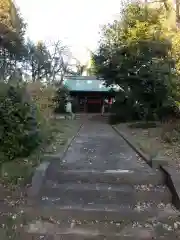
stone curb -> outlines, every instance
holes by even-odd
[[[170,190],[172,195],[172,202],[177,209],[180,209],[180,180],[179,175],[172,167],[168,166],[162,166],[161,169],[163,171],[166,176],[166,184]]]
[[[156,157],[152,158],[151,162],[152,168],[156,168],[154,169],[160,168],[164,166],[168,166],[168,162],[169,162],[167,158],[162,156],[158,156],[158,154]]]
[[[157,168],[161,170],[165,176],[166,185],[167,185],[172,195],[172,202],[177,209],[180,209],[180,180],[179,175],[172,167],[168,166],[168,159],[164,158],[156,157],[152,159],[148,155],[144,154],[129,136],[123,132],[118,129],[117,128],[116,126],[112,126],[115,131],[134,149],[149,165],[155,168]]]
[[[130,136],[129,136],[122,131],[119,130],[116,126],[112,125],[112,128],[123,138],[138,155],[144,159],[147,163],[148,164],[151,166],[151,157],[147,154],[144,153],[137,145]]]
[[[120,131],[117,127],[113,125],[113,129],[125,140],[137,154],[141,156],[148,164],[149,165],[153,168],[158,169],[162,167],[163,166],[167,166],[168,164],[168,159],[164,157],[158,156],[158,155],[152,158],[147,154],[142,151],[134,141],[131,137],[122,131]]]
[[[27,196],[31,198],[37,196],[45,180],[46,175],[48,170],[50,166],[52,161],[57,160],[59,160],[63,158],[72,142],[79,132],[83,125],[84,124],[80,124],[80,126],[77,131],[76,134],[73,135],[73,137],[69,138],[63,149],[60,153],[61,154],[45,154],[43,157],[43,161],[36,169],[32,177],[31,184],[31,188],[30,186],[27,190]]]

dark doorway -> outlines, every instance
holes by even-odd
[[[87,102],[87,112],[90,113],[100,113],[101,111],[102,102],[101,98],[93,97],[88,97]]]
[[[87,112],[90,113],[100,113],[101,111],[101,104],[97,104],[89,103],[87,105]]]

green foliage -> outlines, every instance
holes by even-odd
[[[65,107],[66,103],[66,100],[69,96],[69,92],[67,88],[65,87],[59,87],[57,90],[56,95],[54,99],[55,104],[56,102],[56,107],[55,112],[58,113],[66,113]]]
[[[142,119],[144,115],[144,111],[143,107],[139,104],[138,103],[134,103],[130,97],[129,98],[124,96],[124,94],[119,94],[116,98],[116,100],[114,104],[112,105],[111,109],[110,122],[111,124],[115,124],[119,122],[130,122]]]
[[[79,110],[79,106],[78,101],[74,98],[70,96],[69,91],[66,87],[62,87],[62,86],[58,88],[56,92],[56,97],[55,95],[54,101],[56,106],[55,111],[57,113],[66,113],[66,108],[65,108],[68,98],[71,101],[72,105],[72,112],[75,113]]]
[[[164,110],[168,108],[174,109],[173,107],[174,101],[177,96],[176,88],[177,84],[177,76],[174,71],[175,65],[174,59],[172,57],[172,44],[170,40],[164,32],[163,17],[165,19],[164,8],[160,7],[159,9],[150,8],[134,3],[127,5],[120,20],[106,26],[103,29],[101,42],[97,52],[93,57],[97,75],[105,79],[108,86],[115,83],[120,86],[122,90],[119,94],[124,97],[125,101],[121,101],[117,100],[112,109],[116,113],[117,119],[124,121],[135,120],[140,118],[146,120],[153,120],[160,116],[160,112],[165,115],[169,112]],[[121,114],[121,110],[126,115]]]
[[[38,81],[36,80],[40,81],[42,78],[46,77],[50,70],[50,62],[49,60],[50,54],[48,50],[46,45],[42,42],[39,42],[36,44],[29,40],[27,43],[26,47],[27,51],[27,62],[28,62],[32,77],[33,82]]]
[[[27,83],[26,86],[27,91],[31,97],[39,111],[40,119],[41,117],[41,115],[44,119],[48,120],[51,118],[53,113],[56,106],[54,101],[54,97],[56,92],[56,88],[52,85],[46,85],[38,81],[38,82]]]
[[[18,9],[16,9],[12,1],[10,0],[4,0],[0,2],[0,49],[1,47],[0,55],[0,80],[2,81],[9,78],[17,69],[17,64],[18,62],[22,62],[24,61],[24,57],[27,56],[27,52],[25,47],[25,43],[24,36],[26,28],[26,25]]]
[[[27,155],[31,152],[39,145],[41,140],[41,136],[40,127],[36,119],[36,108],[26,97],[26,92],[24,87],[18,85],[14,86],[9,84],[1,83],[0,90],[0,148],[1,162],[4,161],[12,160],[17,157],[29,156]]]
[[[64,60],[64,56],[67,56],[67,49],[59,40],[53,43],[49,46],[43,42],[44,41],[35,43],[29,40],[25,43],[25,35],[26,25],[18,9],[14,5],[12,0],[0,0],[0,49],[1,47],[0,56],[0,80],[2,81],[10,79],[8,78],[14,79],[18,78],[15,76],[19,66],[21,66],[21,72],[28,76],[27,72],[30,72],[33,82],[38,81],[46,79],[47,82],[54,81],[58,78],[60,82],[69,69],[68,70],[68,65]]]

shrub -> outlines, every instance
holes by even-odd
[[[37,120],[37,114],[38,112],[36,107],[31,100],[28,95],[24,86],[7,84],[2,82],[0,85],[0,160],[1,162],[5,161],[12,160],[17,157],[24,157],[29,155],[40,143],[42,139],[41,133],[41,129],[40,125]]]
[[[52,131],[53,119],[52,117],[54,113],[54,111],[56,107],[56,102],[54,101],[55,93],[56,95],[56,90],[55,86],[51,85],[46,85],[40,82],[36,82],[34,83],[28,83],[26,87],[29,95],[36,107],[36,118],[39,124],[41,133],[41,139],[43,140],[41,145],[44,147],[50,143],[52,139]]]
[[[173,118],[179,119],[180,117],[180,111],[179,107],[172,97],[161,104],[161,106],[154,105],[154,106],[142,103],[134,102],[132,98],[127,98],[119,94],[116,101],[112,106],[111,111],[112,115],[110,117],[110,123],[113,124],[120,122],[142,121],[156,121],[160,120],[162,121],[166,121]]]
[[[45,119],[46,117],[47,121],[52,115],[56,106],[56,103],[54,102],[55,92],[56,94],[55,87],[54,87],[50,85],[47,86],[42,84],[41,82],[37,82],[33,83],[28,83],[26,87],[27,89],[27,91],[32,99],[35,103],[38,109]]]
[[[65,106],[67,97],[69,96],[69,92],[67,88],[63,87],[60,87],[56,92],[56,94],[54,98],[55,106],[56,104],[55,112],[58,113],[66,113]]]
[[[119,122],[124,122],[141,120],[142,119],[144,114],[143,111],[143,110],[140,105],[136,104],[134,104],[129,100],[131,99],[126,99],[121,96],[118,98],[117,98],[116,102],[112,105],[110,113],[110,124],[115,124]]]
[[[55,113],[66,113],[66,109],[65,106],[67,102],[67,99],[71,99],[72,105],[72,110],[75,114],[78,111],[79,107],[78,101],[74,98],[74,99],[70,96],[69,91],[66,87],[60,87],[56,92],[56,97],[55,95],[54,101],[56,106],[55,111]]]

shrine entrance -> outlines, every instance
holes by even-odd
[[[71,92],[71,96],[72,96],[77,99],[76,100],[78,104],[78,112],[81,113],[101,113],[102,111],[102,107],[104,104],[104,112],[109,112],[109,104],[113,96],[103,93],[99,93],[93,92],[95,93],[89,92],[75,92],[77,93]],[[106,98],[106,102],[105,100]]]

